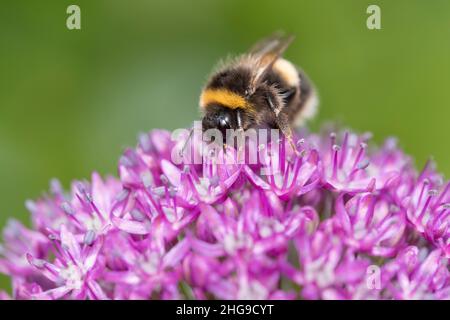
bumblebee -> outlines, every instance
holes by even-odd
[[[279,32],[258,42],[246,53],[222,64],[212,75],[203,89],[200,98],[200,109],[203,115],[202,122],[202,130],[215,129],[220,130],[225,140],[227,129],[244,130],[262,127],[279,129],[295,149],[292,139],[292,128],[303,124],[305,120],[313,117],[316,112],[318,102],[315,87],[304,72],[282,56],[285,51],[295,38],[291,35],[285,36]]]

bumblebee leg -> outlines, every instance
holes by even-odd
[[[290,128],[289,129],[289,134],[287,135],[285,135],[288,140],[289,143],[295,154],[300,157],[301,155],[300,153],[297,149],[296,145],[293,140],[292,136],[292,132]]]
[[[242,114],[240,109],[236,109],[237,123],[237,133],[238,131],[237,139],[236,150],[238,153],[238,155],[241,151],[240,149],[244,147],[245,147],[245,141],[244,131],[243,125]]]
[[[277,124],[278,128],[283,134],[285,136],[291,147],[297,156],[300,156],[300,152],[298,151],[296,146],[293,140],[293,136],[291,127],[288,120],[287,119],[283,114],[280,114],[278,118],[277,116],[276,122],[276,126]]]
[[[241,111],[240,109],[236,109],[236,115],[238,128],[239,130],[243,130],[242,117]]]
[[[275,105],[270,93],[266,95],[266,100],[270,108],[275,114],[276,117],[278,117],[280,113],[281,109],[280,106],[276,105]]]

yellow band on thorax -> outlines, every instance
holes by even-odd
[[[231,109],[235,109],[239,108],[252,110],[253,108],[251,104],[247,102],[245,98],[238,94],[226,89],[220,88],[222,89],[205,89],[202,93],[200,99],[200,107],[205,108],[211,104],[218,104],[222,105]]]

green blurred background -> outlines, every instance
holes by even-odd
[[[315,129],[325,120],[336,120],[359,131],[373,131],[377,143],[391,135],[398,136],[402,147],[415,157],[417,166],[421,167],[429,155],[434,155],[440,171],[448,177],[450,170],[449,134],[450,100],[450,1],[400,0],[393,1],[335,0],[288,0],[120,1],[105,0],[65,1],[1,1],[0,10],[0,228],[10,216],[29,221],[23,201],[38,196],[47,189],[50,178],[58,177],[65,186],[74,178],[88,178],[93,170],[116,174],[117,159],[124,147],[134,145],[136,133],[154,128],[172,129],[187,126],[198,117],[197,102],[200,89],[215,62],[226,54],[243,52],[256,40],[281,28],[298,36],[286,56],[306,70],[319,88],[321,99],[320,114],[311,126]],[[366,9],[370,3],[380,5],[382,12],[382,30],[371,31],[366,28]],[[66,27],[66,8],[71,3],[81,7],[82,29],[70,31]],[[0,288],[9,287],[6,277],[0,277]]]

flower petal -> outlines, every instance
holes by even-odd
[[[114,216],[112,216],[111,219],[113,223],[117,228],[121,230],[132,234],[145,235],[150,233],[151,226],[146,222],[142,222],[124,219]]]

